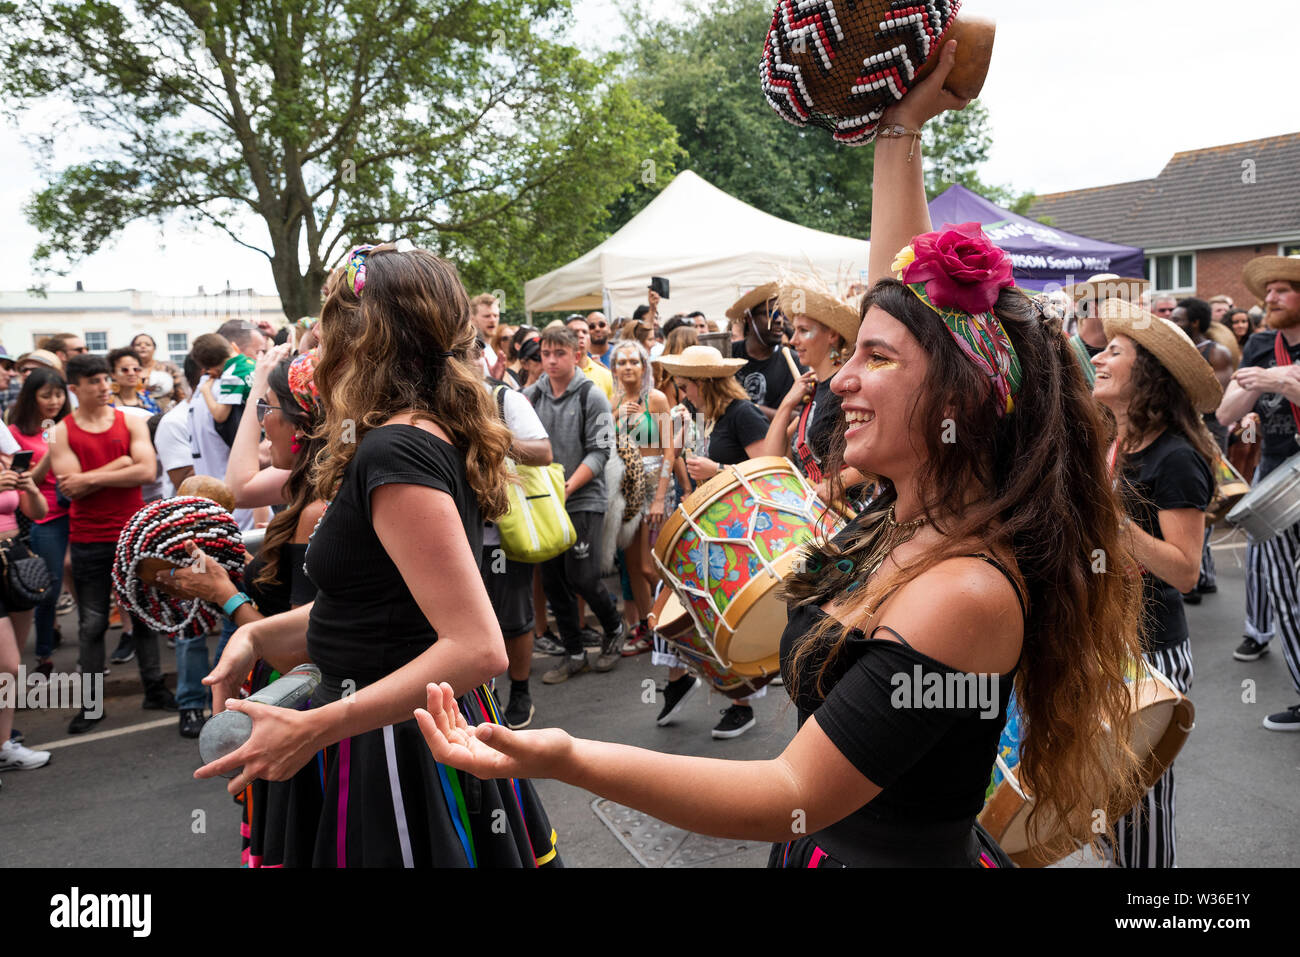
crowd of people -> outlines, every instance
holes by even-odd
[[[358,245],[328,279],[320,318],[275,330],[237,319],[195,339],[181,371],[156,357],[148,334],[100,358],[69,334],[2,365],[14,378],[0,440],[0,539],[43,559],[54,585],[36,608],[0,617],[0,670],[15,674],[35,618],[34,673],[49,676],[65,577],[75,600],[82,675],[137,659],[145,708],[177,711],[180,735],[198,737],[211,707],[253,717],[250,741],[196,774],[232,776],[227,789],[243,803],[244,862],[250,865],[559,865],[558,840],[529,778],[556,777],[697,832],[773,841],[773,866],[1010,863],[975,819],[983,804],[1013,685],[1026,720],[1019,765],[1045,818],[1087,832],[1100,787],[1125,810],[1099,840],[1120,867],[1175,865],[1174,768],[1147,789],[1138,782],[1139,757],[1111,747],[1104,729],[1125,727],[1130,703],[1123,682],[1143,660],[1186,694],[1194,676],[1185,607],[1216,588],[1206,518],[1223,460],[1259,480],[1300,449],[1300,260],[1263,257],[1246,269],[1261,315],[1226,300],[1149,296],[1141,281],[1099,275],[1051,296],[1015,290],[1009,260],[972,225],[931,231],[915,144],[896,137],[876,144],[870,286],[843,299],[815,278],[785,273],[745,293],[718,323],[696,311],[662,320],[656,291],[626,319],[578,313],[537,328],[503,324],[495,296],[468,297],[453,267],[426,251]],[[821,498],[853,518],[784,583],[790,621],[780,639],[780,678],[798,709],[799,733],[773,761],[718,762],[573,739],[559,728],[533,731],[532,658],[551,658],[540,680],[557,686],[647,652],[666,673],[657,725],[677,722],[704,681],[650,622],[663,582],[651,550],[676,506],[729,467],[763,456],[786,457]],[[159,633],[125,607],[119,648],[106,657],[113,559],[122,530],[146,502],[172,497],[190,475],[222,481],[241,530],[265,526],[265,541],[240,576],[188,545],[193,564],[158,573],[154,584],[177,598],[206,600],[225,613],[214,658],[204,634],[176,634],[177,689],[168,688],[159,667]],[[1277,633],[1300,695],[1300,523],[1267,542],[1249,542],[1245,637],[1234,657],[1257,660]],[[515,469],[559,465],[573,544],[537,562],[503,558],[501,526]],[[999,681],[995,718],[964,706],[901,710],[890,702],[893,677],[980,673]],[[307,659],[323,676],[308,710],[273,709],[242,697]],[[961,103],[942,88],[952,49],[936,72],[891,110],[906,131]],[[0,713],[0,769],[37,769],[50,755],[24,748],[8,708]],[[756,726],[752,701],[766,685],[726,706],[711,735],[732,739]],[[1300,730],[1300,703],[1264,719],[1271,731]],[[67,730],[84,734],[106,717],[83,708]]]

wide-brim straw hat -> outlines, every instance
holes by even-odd
[[[1252,294],[1260,301],[1264,300],[1268,283],[1281,280],[1291,282],[1300,288],[1300,256],[1265,256],[1250,260],[1243,269],[1243,281]]]
[[[725,314],[730,320],[740,321],[744,320],[748,311],[759,304],[777,297],[778,293],[778,284],[774,282],[768,282],[758,286],[741,296],[731,307],[727,309]]]
[[[1125,300],[1110,299],[1103,304],[1100,311],[1107,339],[1121,334],[1129,337],[1149,351],[1182,387],[1198,412],[1207,413],[1216,411],[1222,399],[1223,391],[1208,362],[1202,356],[1185,332],[1173,322],[1156,316]]]
[[[859,309],[837,298],[814,281],[797,276],[781,280],[778,287],[778,305],[782,312],[789,317],[804,315],[834,331],[850,344],[855,341],[861,322]]]
[[[746,360],[737,358],[725,358],[719,350],[711,346],[701,345],[694,345],[686,348],[682,353],[671,355],[660,355],[654,360],[672,375],[693,379],[722,378],[732,376],[746,364]]]
[[[1148,279],[1136,277],[1124,277],[1111,273],[1102,273],[1091,276],[1085,281],[1062,287],[1064,292],[1074,300],[1089,299],[1105,300],[1114,299],[1132,302],[1139,302],[1143,294],[1147,292],[1151,284]]]

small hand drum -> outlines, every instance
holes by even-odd
[[[775,8],[760,64],[761,87],[769,103],[782,117],[796,126],[819,125],[831,131],[835,140],[846,145],[863,145],[873,140],[882,114],[936,67],[943,44],[950,39],[958,40],[957,60],[944,86],[964,99],[973,99],[981,90],[989,67],[995,30],[993,20],[957,16],[961,0],[781,0]]]
[[[771,679],[779,674],[779,646],[788,611],[778,587],[802,554],[801,546],[815,539],[827,540],[845,526],[845,516],[821,503],[814,491],[786,458],[771,455],[729,466],[691,493],[664,522],[653,552],[655,564],[687,617],[659,608],[660,634],[675,644],[682,657],[693,662],[702,658],[711,661],[704,673],[722,692],[739,679]],[[675,620],[681,628],[669,627]]]
[[[1020,708],[1013,692],[1009,705],[993,774],[979,821],[1017,865],[1025,868],[1052,865],[1088,842],[1090,835],[1069,833],[1058,819],[1044,813],[1032,836],[1027,822],[1035,799],[1020,781],[1019,766],[1022,737]],[[1141,762],[1141,782],[1149,790],[1170,767],[1194,725],[1195,711],[1192,701],[1176,689],[1170,680],[1147,661],[1132,666],[1125,682],[1130,695],[1131,737],[1128,743]],[[1130,810],[1106,801],[1110,821]]]

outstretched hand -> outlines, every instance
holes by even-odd
[[[483,779],[553,777],[560,762],[571,746],[571,738],[562,730],[513,731],[490,722],[470,727],[460,710],[451,686],[445,682],[440,685],[431,683],[427,687],[427,709],[415,709],[415,718],[435,760]]]
[[[969,99],[960,97],[945,88],[946,82],[956,60],[957,41],[953,39],[944,44],[938,64],[931,74],[917,84],[897,103],[887,108],[881,119],[881,125],[900,124],[909,129],[919,129],[929,120],[949,110],[960,111],[970,103]]]

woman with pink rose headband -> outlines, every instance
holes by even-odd
[[[799,713],[799,731],[780,757],[766,761],[726,761],[672,755],[574,738],[559,729],[519,732],[464,724],[456,710],[451,687],[430,685],[419,723],[435,759],[483,776],[555,777],[689,830],[731,838],[771,840],[773,866],[1005,866],[1007,858],[977,824],[1014,683],[1026,730],[1019,769],[1037,799],[1035,821],[1054,815],[1074,833],[1087,833],[1099,791],[1126,798],[1137,794],[1136,761],[1109,744],[1103,728],[1127,729],[1128,702],[1122,674],[1137,652],[1138,588],[1121,571],[1126,561],[1105,460],[1107,432],[1058,323],[1012,286],[1010,261],[972,224],[930,233],[918,144],[895,138],[876,141],[870,286],[852,356],[831,382],[843,411],[826,471],[834,480],[843,464],[882,477],[883,494],[833,541],[812,548],[804,570],[785,582],[790,620],[781,641],[782,676]],[[950,42],[938,70],[887,112],[885,120],[915,131],[936,114],[966,105],[942,89],[956,49]],[[900,693],[909,682],[954,687],[950,679],[971,676],[991,694],[979,703]],[[1092,573],[1098,548],[1111,557],[1114,574]]]

